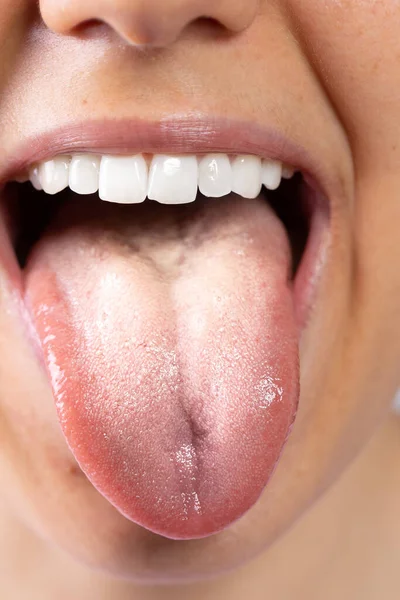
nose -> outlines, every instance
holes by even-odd
[[[105,23],[114,30],[119,36],[132,45],[164,47],[174,42],[189,24],[201,18],[213,19],[228,31],[239,33],[249,27],[257,13],[259,0],[40,0],[39,4],[43,20],[50,29],[60,34],[71,34],[89,22],[98,21]]]

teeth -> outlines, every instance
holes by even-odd
[[[58,156],[51,160],[43,162],[39,167],[38,172],[38,178],[41,187],[45,193],[52,195],[59,193],[69,185],[69,168],[70,158],[66,156]]]
[[[197,159],[194,155],[185,157],[157,155],[153,158],[150,169],[148,195],[149,199],[155,200],[164,204],[180,204],[189,203],[195,201],[197,195],[198,175],[198,168]]]
[[[296,169],[293,167],[286,165],[284,165],[282,171],[282,178],[287,179],[291,179],[294,175],[296,173]]]
[[[268,160],[263,160],[262,169],[262,182],[268,190],[276,190],[280,186],[282,177],[282,163],[278,161]]]
[[[147,198],[166,204],[181,204],[193,202],[197,196],[198,188],[202,195],[212,198],[223,197],[233,192],[245,198],[255,198],[259,195],[263,184],[268,190],[275,190],[280,186],[282,178],[288,179],[294,176],[295,169],[276,160],[259,158],[253,155],[238,155],[231,158],[225,153],[211,153],[203,156],[187,155],[180,156],[168,155],[154,155],[149,162],[142,154],[131,156],[101,156],[90,154],[77,154],[72,156],[58,156],[33,167],[29,173],[29,179],[34,187],[49,194],[56,194],[68,186],[77,194],[93,194],[98,192],[101,200],[121,204],[133,204],[142,202]],[[15,178],[21,181],[27,178],[22,176]]]
[[[260,193],[262,185],[261,178],[261,159],[255,156],[249,155],[244,155],[238,156],[233,160],[232,166],[233,178],[232,191],[245,198],[256,198]]]
[[[43,189],[42,188],[39,177],[39,167],[37,166],[30,171],[30,180],[34,188],[39,191]]]
[[[75,193],[84,195],[97,193],[99,186],[99,179],[100,157],[95,155],[85,154],[75,155],[71,161],[69,173],[69,186]]]
[[[227,155],[223,154],[209,154],[200,159],[199,164],[199,189],[202,194],[207,197],[222,197],[232,192],[232,169],[230,161]]]
[[[143,202],[146,198],[148,185],[148,172],[147,163],[141,154],[133,157],[123,157],[103,156],[100,167],[99,190],[100,199],[110,202],[124,204],[130,204]]]

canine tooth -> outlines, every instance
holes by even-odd
[[[128,204],[141,203],[146,199],[148,182],[148,169],[146,161],[142,155],[134,156],[103,156],[100,165],[99,190],[99,195],[102,200],[122,204]]]
[[[288,165],[284,165],[282,169],[282,178],[287,179],[291,179],[294,175],[296,173],[296,169],[295,168]]]
[[[38,175],[41,186],[45,193],[52,195],[59,193],[69,185],[69,169],[70,157],[66,156],[56,156],[54,159],[42,162],[39,166],[38,171]]]
[[[232,164],[233,180],[232,191],[237,194],[245,198],[256,198],[260,193],[262,185],[261,180],[261,158],[251,155],[239,155],[233,159]]]
[[[262,182],[268,190],[276,190],[280,186],[282,177],[282,164],[280,161],[272,160],[263,160],[262,169]]]
[[[30,180],[34,188],[39,191],[43,189],[42,188],[39,177],[39,167],[37,166],[30,171]]]
[[[221,197],[231,193],[232,189],[232,183],[233,177],[231,164],[229,158],[226,154],[208,154],[200,159],[199,164],[199,190],[204,196],[211,197]]]
[[[97,192],[99,187],[99,179],[100,157],[96,155],[84,154],[81,154],[72,156],[69,175],[69,186],[71,190],[78,194],[92,194]]]
[[[181,204],[193,202],[196,198],[197,194],[198,178],[198,165],[196,156],[177,156],[155,155],[152,160],[150,170],[149,178],[148,195],[149,199],[155,200],[161,203],[168,204]]]

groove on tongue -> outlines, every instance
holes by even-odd
[[[138,207],[118,207],[96,201],[68,202],[33,252],[26,270],[26,297],[33,313],[53,387],[60,423],[73,454],[92,484],[126,517],[154,532],[176,539],[197,538],[218,532],[243,515],[259,498],[276,464],[294,418],[298,399],[298,344],[290,281],[290,250],[284,227],[263,199],[242,200],[233,195],[229,199],[201,201],[186,207],[165,207],[147,203]]]

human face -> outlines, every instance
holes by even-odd
[[[388,408],[396,386],[400,338],[398,302],[400,271],[396,251],[400,213],[400,72],[398,68],[400,7],[395,1],[235,0],[40,0],[1,0],[0,35],[2,42],[0,156],[1,179],[5,183],[53,156],[92,153],[92,172],[98,156],[144,154],[145,165],[157,153],[187,158],[211,152],[257,156],[247,164],[259,166],[258,158],[278,159],[302,172],[269,198],[277,211],[297,215],[289,236],[293,237],[300,221],[299,208],[309,204],[311,217],[301,249],[290,249],[284,226],[264,200],[229,196],[221,200],[198,200],[188,207],[163,207],[154,203],[128,207],[103,203],[96,197],[67,196],[43,227],[48,199],[17,185],[7,185],[3,193],[0,265],[0,385],[2,485],[7,501],[42,535],[91,565],[131,579],[176,580],[211,575],[236,566],[271,545],[330,486],[363,445]],[[302,259],[293,278],[290,274],[291,252]],[[25,255],[21,267],[16,260],[10,237]]]

